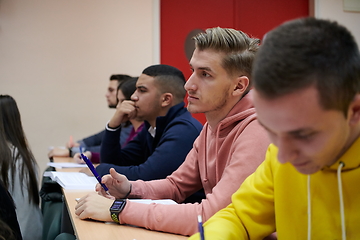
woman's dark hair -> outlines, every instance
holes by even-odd
[[[117,91],[121,91],[123,94],[125,98],[124,100],[129,100],[131,99],[131,95],[135,92],[136,88],[136,83],[138,79],[138,77],[132,77],[132,78],[124,80],[122,83],[120,83],[117,89]],[[132,122],[128,121],[123,124],[123,127],[127,127],[131,125],[131,123]]]
[[[13,233],[13,230],[8,226],[6,222],[4,222],[0,217],[0,240],[14,240],[16,239]]]
[[[14,182],[15,178],[15,172],[19,171],[18,174],[20,177],[20,184],[24,181],[26,182],[26,188],[28,192],[29,202],[33,202],[35,204],[39,204],[38,184],[36,171],[35,171],[37,164],[33,155],[28,145],[22,126],[20,114],[15,100],[10,95],[0,95],[0,170],[1,172],[0,177],[4,184],[5,188],[9,189],[10,181]],[[23,162],[17,170],[17,163],[21,158]],[[9,176],[9,170],[11,170],[11,176]]]
[[[125,100],[129,100],[131,99],[131,95],[135,92],[136,88],[136,83],[138,79],[138,77],[134,77],[130,79],[122,82],[118,87],[117,91],[121,90],[125,98]]]

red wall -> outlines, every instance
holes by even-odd
[[[220,27],[233,28],[240,30],[254,37],[262,38],[265,33],[285,21],[292,19],[309,15],[309,0],[293,0],[289,1],[283,0],[205,0],[161,0],[160,8],[160,33],[161,31],[160,41],[161,45],[160,50],[161,63],[174,66],[182,70],[187,79],[191,74],[184,48],[186,38],[191,31],[195,29],[204,29],[220,26]],[[206,120],[203,114],[195,114],[193,115],[204,124]]]

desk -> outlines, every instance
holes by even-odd
[[[179,235],[153,231],[142,228],[116,224],[117,223],[107,223],[90,220],[82,220],[75,214],[76,198],[79,198],[92,191],[86,190],[69,190],[63,189],[66,204],[70,217],[72,224],[74,230],[78,240],[107,239],[116,240],[114,239],[131,240],[152,240],[150,239],[159,240],[183,240],[188,238],[180,235]],[[72,161],[72,158],[54,158],[54,162]],[[61,168],[63,169],[56,169],[59,171],[78,171],[82,168],[65,168],[67,169]]]
[[[68,162],[73,163],[75,162],[72,157],[53,157],[53,161],[54,163],[59,162]],[[56,171],[63,172],[78,172],[82,169],[84,168],[79,167],[81,168],[56,168]]]

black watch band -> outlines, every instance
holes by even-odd
[[[119,219],[119,215],[125,206],[126,204],[126,199],[116,199],[113,203],[111,207],[110,208],[110,213],[111,217],[114,222],[120,222]]]

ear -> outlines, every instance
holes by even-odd
[[[360,93],[356,94],[353,100],[350,104],[348,111],[348,113],[349,121],[350,125],[358,125],[360,121]]]
[[[166,107],[172,104],[173,100],[173,95],[170,93],[164,93],[163,95],[162,93],[161,100],[161,105],[162,107]]]
[[[233,94],[233,96],[242,96],[248,87],[250,83],[250,81],[248,77],[244,75],[237,77],[235,83]]]

